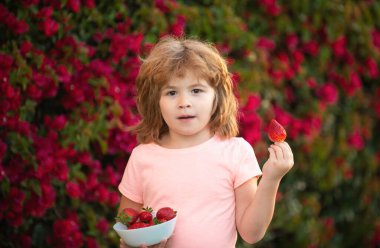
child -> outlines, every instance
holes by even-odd
[[[242,138],[234,137],[239,133],[236,119],[237,109],[237,102],[233,93],[233,85],[225,61],[212,45],[195,40],[166,37],[159,41],[141,66],[137,82],[137,106],[142,118],[140,123],[134,129],[140,143],[133,151],[126,167],[119,189],[122,194],[119,211],[127,207],[131,207],[139,210],[146,205],[156,209],[169,206],[177,211],[177,224],[173,235],[167,244],[164,240],[158,247],[191,248],[229,248],[235,247],[238,232],[247,243],[255,243],[262,239],[269,225],[273,215],[276,195],[281,179],[293,166],[293,154],[287,142],[273,143],[269,148],[269,158],[261,171],[251,145]],[[258,179],[262,174],[262,178],[258,186]],[[128,247],[122,242],[120,247]]]

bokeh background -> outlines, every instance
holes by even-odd
[[[380,2],[373,0],[316,0],[310,1],[288,0],[215,0],[193,1],[157,0],[153,1],[109,0],[4,0],[0,5],[0,247],[118,247],[118,239],[112,227],[119,200],[117,188],[131,150],[136,144],[135,137],[124,130],[138,120],[134,98],[135,92],[135,79],[139,69],[140,58],[145,56],[159,37],[168,34],[198,38],[214,43],[227,60],[233,77],[240,106],[241,135],[251,143],[261,164],[267,159],[267,147],[270,143],[266,135],[266,127],[270,119],[275,118],[288,130],[288,141],[294,149],[295,167],[284,179],[280,187],[274,219],[264,240],[254,246],[250,246],[239,240],[238,247],[285,247],[299,248],[336,247],[380,247],[380,219],[379,215],[380,113]]]

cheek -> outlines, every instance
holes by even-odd
[[[165,118],[168,114],[170,111],[168,107],[169,107],[169,104],[164,99],[160,99],[159,103],[159,107],[162,117]]]

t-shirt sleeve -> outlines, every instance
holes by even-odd
[[[242,138],[240,138],[238,143],[238,147],[237,151],[239,159],[237,161],[236,167],[234,184],[234,188],[238,187],[250,179],[254,177],[262,176],[262,172],[259,165],[253,149],[251,145],[245,140]]]
[[[118,188],[122,195],[135,202],[139,203],[143,203],[141,179],[141,173],[138,167],[138,164],[135,163],[135,159],[136,153],[134,149],[128,161],[126,168],[125,168],[123,176]]]

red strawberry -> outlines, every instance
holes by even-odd
[[[152,219],[154,220],[152,221],[154,225],[160,224],[168,221],[165,219],[157,219],[156,217]]]
[[[272,119],[269,125],[268,130],[268,135],[269,139],[273,142],[283,142],[286,138],[287,135],[285,130],[281,124],[279,123],[274,119]]]
[[[129,225],[130,225],[136,222],[138,218],[139,212],[136,210],[132,208],[124,208],[115,219],[120,222],[129,227]]]
[[[156,218],[161,221],[163,219],[168,221],[169,220],[173,219],[176,215],[176,211],[169,207],[166,207],[159,209],[156,215]]]
[[[145,208],[144,207],[142,213],[141,211],[139,215],[139,219],[141,222],[150,223],[152,221],[153,217],[151,211],[152,213],[152,208],[148,207]]]
[[[127,228],[130,229],[135,229],[147,227],[152,225],[151,224],[142,222],[136,222],[132,224]]]

